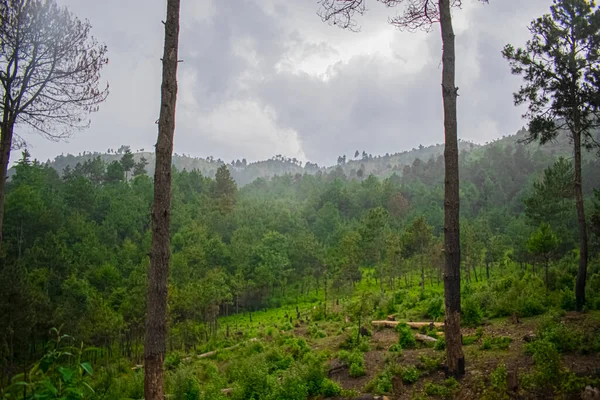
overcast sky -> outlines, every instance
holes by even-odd
[[[211,155],[228,161],[244,157],[251,161],[263,159],[279,154],[325,164],[333,163],[340,154],[354,155],[355,149],[378,155],[443,142],[441,96],[441,43],[438,25],[429,33],[402,33],[387,23],[387,18],[402,9],[388,9],[374,0],[367,0],[368,12],[363,16],[356,16],[362,31],[354,33],[326,25],[317,15],[318,6],[316,0],[182,0],[180,47],[179,84],[175,152],[204,157]],[[127,144],[134,149],[151,150],[156,140],[161,78],[161,58],[164,34],[165,0],[59,0],[80,17],[91,20],[94,37],[108,45],[110,60],[102,74],[111,86],[109,98],[93,116],[91,128],[78,133],[66,142],[49,142],[37,135],[22,132],[34,157],[45,160],[62,153],[101,151]],[[511,76],[508,65],[500,53],[505,44],[523,45],[528,37],[527,25],[534,18],[548,11],[552,0],[491,0],[488,6],[473,0],[464,0],[463,9],[454,12],[457,51],[457,85],[459,89],[459,137],[481,143],[515,132],[522,126],[521,111],[512,105],[512,93],[520,84],[519,78]]]

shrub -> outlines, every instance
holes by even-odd
[[[466,335],[468,336],[463,336],[462,340],[462,344],[465,346],[471,345],[479,340],[479,339],[480,338],[475,335]]]
[[[268,400],[305,400],[308,396],[309,392],[307,384],[305,381],[304,376],[303,366],[296,364],[289,369],[283,372],[281,379],[275,387]]]
[[[327,378],[323,380],[320,392],[320,394],[326,398],[331,397],[339,396],[340,395],[342,391],[341,386],[337,383]]]
[[[435,384],[431,382],[427,382],[424,387],[425,393],[430,396],[439,396],[445,398],[449,398],[457,391],[459,387],[459,383],[453,378],[449,378],[444,381],[444,385]]]
[[[441,366],[441,360],[442,359],[429,357],[425,355],[421,355],[420,357],[419,355],[419,361],[420,363],[419,368],[427,372],[432,372],[438,370]]]
[[[343,362],[349,366],[349,372],[351,377],[357,377],[365,375],[364,358],[364,354],[356,350],[351,352],[345,351],[340,351],[339,357]]]
[[[554,344],[557,350],[562,353],[575,351],[581,346],[582,340],[582,336],[576,332],[568,328],[556,313],[550,313],[542,322],[538,331],[538,336],[539,340],[545,340]]]
[[[399,334],[399,343],[403,349],[414,348],[416,345],[416,340],[412,332],[410,327],[405,323],[403,324],[399,324],[396,329]]]
[[[175,372],[173,386],[174,386],[173,395],[173,400],[197,400],[200,396],[200,387],[198,382],[193,373],[187,368],[180,368]]]
[[[488,297],[492,301],[489,305],[491,315],[496,317],[507,316],[515,314],[521,317],[527,317],[542,314],[547,308],[547,302],[546,290],[543,281],[538,277],[527,273],[522,277],[508,276],[492,283]]]
[[[274,371],[287,369],[293,363],[293,358],[289,355],[285,355],[280,348],[275,347],[269,350],[265,353],[265,357],[266,363],[268,367],[269,373],[273,373]]]
[[[531,376],[533,384],[540,387],[550,386],[554,383],[559,382],[562,368],[560,359],[560,355],[555,345],[547,340],[537,340],[528,344],[525,347],[527,353],[532,355],[535,365],[535,370]]]
[[[377,394],[383,394],[391,392],[392,388],[392,381],[393,375],[390,369],[386,368],[378,374],[365,386],[365,390],[372,393]]]
[[[442,351],[446,349],[446,343],[444,338],[439,338],[434,344],[434,345],[433,349],[437,351]]]
[[[415,367],[413,366],[409,366],[411,367],[405,367],[401,370],[400,375],[402,379],[403,383],[410,384],[417,382],[420,376],[419,370]]]
[[[483,318],[483,313],[481,309],[479,304],[473,296],[468,296],[463,302],[461,309],[461,324],[466,327],[473,327],[481,325]]]
[[[482,344],[480,348],[482,350],[489,350],[493,349],[502,350],[507,350],[512,340],[510,337],[506,337],[502,336],[503,337],[485,337]]]
[[[180,365],[182,361],[181,353],[176,351],[172,351],[174,352],[170,352],[166,355],[164,363],[167,370],[176,370]]]
[[[269,373],[264,354],[258,354],[249,358],[243,359],[232,365],[228,371],[230,380],[236,382],[236,387],[232,395],[234,399],[244,400],[253,398],[264,398],[270,393],[273,382],[269,378]]]
[[[368,339],[367,339],[361,335],[359,337],[357,328],[352,328],[346,335],[344,339],[339,346],[341,349],[352,350],[356,348],[360,349],[362,351],[369,351],[369,346]],[[371,332],[366,332],[369,334]]]
[[[427,307],[426,317],[436,320],[444,315],[444,307],[443,309],[444,304],[443,297],[437,296],[429,300]]]
[[[389,351],[395,353],[401,353],[402,351],[402,346],[399,344],[393,344],[389,347]]]
[[[322,338],[326,337],[327,336],[326,332],[322,330],[316,325],[310,325],[307,330],[307,332],[311,338],[315,339]]]

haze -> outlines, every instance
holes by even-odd
[[[354,33],[324,24],[316,14],[318,7],[315,1],[287,0],[183,1],[180,46],[179,92],[175,152],[201,157],[212,156],[226,160],[245,158],[250,161],[268,158],[276,154],[332,165],[340,154],[352,155],[358,150],[374,154],[392,153],[418,146],[444,142],[440,91],[441,47],[438,26],[430,33],[402,33],[387,23],[387,17],[400,10],[388,9],[372,0],[368,13],[358,19],[362,31]],[[92,21],[94,36],[108,45],[110,62],[102,74],[112,87],[108,100],[92,118],[91,128],[75,135],[66,143],[51,143],[36,134],[28,134],[19,127],[19,133],[27,140],[33,157],[45,160],[61,153],[101,152],[127,144],[134,149],[151,150],[156,140],[163,36],[164,1],[108,0],[101,2],[69,0],[64,2],[77,16]],[[457,85],[459,89],[459,138],[482,143],[514,132],[524,125],[520,110],[512,105],[512,92],[519,86],[519,79],[512,76],[499,51],[507,42],[523,46],[529,34],[526,27],[532,19],[548,11],[549,0],[496,0],[484,5],[474,0],[466,0],[462,9],[454,12],[457,38]]]

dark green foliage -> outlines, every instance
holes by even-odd
[[[326,334],[341,335],[341,348],[361,352],[370,350],[369,338],[359,335],[358,325],[368,336],[369,321],[394,313],[400,320],[443,320],[443,275],[437,283],[441,259],[443,163],[434,158],[430,163],[418,160],[399,175],[359,180],[331,179],[331,175],[279,176],[238,187],[229,179],[239,177],[237,168],[221,168],[218,184],[213,178],[217,165],[205,176],[198,171],[173,169],[172,230],[172,258],[169,281],[167,376],[169,395],[175,394],[175,380],[195,391],[194,381],[177,378],[180,370],[188,368],[195,353],[220,350],[206,362],[226,364],[227,373],[207,373],[208,366],[188,371],[196,380],[205,398],[219,398],[222,387],[235,387],[240,399],[254,391],[256,396],[271,396],[277,381],[285,376],[291,391],[298,381],[290,372],[295,363],[304,363],[311,346],[291,335],[306,328],[309,343],[328,344],[331,338],[319,341]],[[112,161],[120,163],[122,153],[107,161],[94,155],[61,174],[27,157],[18,162],[8,185],[2,265],[0,272],[0,369],[15,372],[42,356],[48,326],[59,326],[85,343],[99,348],[94,358],[94,389],[106,388],[108,397],[142,398],[142,376],[130,367],[139,362],[145,317],[145,295],[148,260],[152,179],[134,168],[126,181]],[[567,253],[551,262],[548,292],[544,286],[539,261],[533,269],[525,244],[532,230],[520,199],[531,194],[530,181],[555,159],[548,152],[517,144],[514,138],[506,138],[486,147],[476,147],[461,160],[462,213],[470,228],[462,244],[465,248],[462,323],[466,326],[477,326],[484,317],[540,315],[551,307],[574,308],[573,288],[576,274],[577,254],[572,252],[574,232],[571,226],[555,231]],[[593,267],[587,289],[590,309],[600,304],[600,277]],[[431,228],[428,245],[422,253],[417,243],[407,240],[415,233],[414,220]],[[399,327],[397,344],[388,349],[395,353],[415,345],[413,329]],[[596,336],[581,338],[575,350],[591,353],[598,348]],[[597,161],[586,162],[590,177],[600,176]],[[257,342],[248,342],[230,351],[221,349],[255,337],[262,338]],[[274,305],[281,306],[276,318],[266,318]],[[237,366],[239,357],[249,360],[249,366]],[[434,348],[444,350],[445,341],[440,338]],[[490,279],[485,278],[485,261],[489,261]],[[356,361],[353,373],[361,374],[361,363]],[[421,291],[421,264],[426,283]],[[470,284],[465,268],[469,262]]]
[[[418,368],[428,373],[433,372],[441,368],[442,362],[443,361],[439,358],[434,358],[423,355],[419,356],[419,363]]]
[[[399,342],[400,346],[404,349],[414,348],[416,345],[416,340],[412,331],[410,327],[406,324],[399,324],[396,329],[399,335]]]
[[[199,383],[197,379],[189,369],[180,368],[175,374],[173,385],[174,386],[173,395],[173,400],[195,400],[199,399],[201,394],[200,387]]]
[[[25,400],[34,399],[62,399],[67,400],[86,399],[93,395],[94,391],[90,385],[93,369],[90,363],[82,360],[83,348],[67,344],[67,342],[73,342],[73,338],[67,335],[61,334],[59,330],[52,328],[51,333],[53,339],[44,355],[25,375],[21,374],[14,377],[9,385],[2,393],[4,398],[21,398]]]
[[[512,340],[510,337],[500,336],[502,337],[483,337],[481,346],[481,350],[493,350],[491,349],[500,350],[507,350],[509,347]]]
[[[444,303],[442,297],[435,297],[430,299],[428,303],[427,313],[426,317],[430,318],[434,320],[437,320],[444,315]],[[463,318],[464,320],[464,313]]]
[[[408,366],[410,367],[405,367],[401,369],[400,375],[402,379],[402,381],[406,384],[411,384],[417,382],[420,377],[420,373],[418,369],[417,368],[413,366]]]
[[[551,313],[544,320],[540,326],[537,335],[537,339],[541,341],[546,341],[553,344],[558,352],[562,353],[575,351],[580,348],[582,341],[582,335],[570,328],[562,321],[561,321],[559,316]]]
[[[439,385],[431,382],[426,382],[424,386],[425,393],[430,396],[438,396],[444,398],[451,398],[454,393],[459,390],[459,383],[453,378],[449,378],[445,380],[443,385]]]
[[[463,299],[461,307],[461,322],[462,326],[469,327],[475,327],[481,325],[483,318],[483,313],[477,300],[472,296],[464,298]]]
[[[446,347],[446,343],[444,338],[438,338],[438,339],[434,344],[434,350],[439,351],[444,351]]]
[[[349,372],[351,377],[357,377],[365,375],[364,354],[361,352],[356,350],[351,352],[345,351],[340,351],[339,357],[345,364],[349,366]]]

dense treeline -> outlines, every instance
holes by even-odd
[[[220,167],[213,180],[196,171],[174,171],[172,198],[172,258],[169,299],[170,346],[190,348],[209,339],[216,332],[218,317],[310,298],[331,299],[350,293],[365,269],[384,291],[412,285],[438,285],[442,279],[443,159],[416,160],[397,174],[382,180],[373,176],[348,179],[340,168],[329,173],[287,175],[259,180],[238,189],[226,166]],[[0,273],[0,358],[4,379],[39,357],[52,327],[58,327],[86,343],[101,348],[101,356],[120,355],[140,361],[144,331],[146,272],[149,264],[152,181],[145,173],[143,160],[135,163],[129,153],[107,165],[97,158],[59,172],[30,159],[25,151],[8,185],[5,225],[4,265]],[[485,281],[512,262],[544,279],[541,271],[562,257],[572,267],[558,277],[552,270],[544,275],[550,289],[572,286],[576,272],[576,238],[576,219],[570,182],[572,170],[565,159],[552,160],[541,152],[532,153],[519,144],[496,143],[461,157],[461,191],[463,280]],[[584,165],[585,195],[593,206],[593,188],[600,186],[600,163],[593,158]],[[600,308],[598,260],[594,255],[590,267],[588,308]],[[574,294],[569,290],[563,292],[565,309],[574,307]],[[598,214],[591,215],[592,230],[598,233]]]

